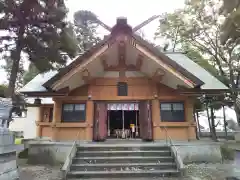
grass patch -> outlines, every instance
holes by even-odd
[[[234,160],[235,156],[235,150],[231,148],[230,148],[226,145],[221,145],[220,150],[221,148],[221,153],[224,161],[225,160]]]

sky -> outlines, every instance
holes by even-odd
[[[126,17],[130,26],[134,27],[150,17],[154,15],[159,15],[165,12],[172,12],[176,9],[183,7],[184,3],[184,0],[125,0],[118,1],[114,0],[65,0],[66,5],[69,10],[68,17],[71,21],[73,19],[73,15],[75,11],[82,10],[89,10],[95,13],[101,21],[111,27],[115,24],[117,17]],[[154,42],[154,34],[159,24],[157,19],[150,23],[141,29],[144,33],[147,39]],[[2,68],[0,68],[0,83],[7,83],[6,74]],[[100,29],[99,32],[104,35],[109,33],[103,29]],[[29,67],[28,66],[28,62],[26,60],[25,64],[25,68]]]
[[[178,8],[182,8],[184,4],[184,0],[126,0],[117,1],[113,0],[89,0],[85,1],[79,0],[65,0],[66,4],[69,9],[69,18],[71,19],[75,11],[82,10],[89,10],[93,12],[97,15],[100,20],[111,27],[115,24],[117,17],[126,17],[130,26],[134,27],[150,17],[154,15],[159,15],[165,12],[171,12]],[[158,26],[158,19],[149,24],[144,27],[143,30],[149,40],[153,40],[153,36]]]

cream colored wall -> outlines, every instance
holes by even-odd
[[[25,139],[30,139],[35,138],[37,137],[36,130],[36,123],[38,111],[38,107],[28,107],[27,110],[26,116],[24,117],[18,117],[14,118],[14,120],[10,123],[9,128],[12,131],[22,131]]]

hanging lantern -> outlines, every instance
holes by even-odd
[[[40,98],[36,98],[34,101],[34,105],[39,105],[37,106],[41,105],[41,99]]]

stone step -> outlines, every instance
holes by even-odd
[[[139,163],[123,164],[119,163],[103,164],[72,164],[71,168],[70,166],[70,171],[111,171],[132,170],[154,170],[173,169],[177,169],[177,167],[175,163],[171,163],[166,162],[168,163]]]
[[[76,157],[84,157],[88,156],[89,157],[97,157],[97,156],[101,157],[118,156],[171,156],[171,151],[167,150],[161,150],[155,151],[157,150],[152,151],[148,150],[149,151],[131,151],[127,150],[125,151],[78,151],[76,155]]]
[[[169,162],[174,162],[174,158],[171,156],[126,156],[128,157],[120,156],[112,157],[83,157],[73,158],[73,164],[89,164],[112,163],[152,163]]]
[[[171,177],[175,176],[175,177],[179,175],[179,171],[178,171],[175,169],[167,169],[163,170],[150,170],[128,171],[71,171],[67,174],[67,178],[69,179],[74,178],[96,178],[114,178],[135,177]]]
[[[169,150],[170,152],[170,147],[166,146],[139,146],[131,145],[133,146],[122,145],[117,146],[113,145],[97,146],[97,145],[88,146],[84,145],[86,146],[80,146],[77,148],[78,152],[83,151],[145,151],[150,150],[154,151]]]

